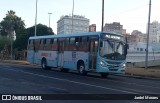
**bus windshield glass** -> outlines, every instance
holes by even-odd
[[[125,47],[124,49],[125,43],[122,41],[116,39],[121,37],[116,37],[116,35],[113,39],[111,38],[106,39],[102,39],[102,46],[100,48],[100,56],[107,59],[114,60],[125,60],[125,56],[124,51]]]

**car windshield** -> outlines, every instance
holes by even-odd
[[[116,60],[124,60],[125,59],[124,50],[124,43],[122,41],[108,40],[103,40],[102,45],[102,47],[100,49],[100,55],[105,58],[107,59]]]

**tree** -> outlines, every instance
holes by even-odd
[[[18,35],[16,40],[13,45],[14,49],[21,50],[26,50],[27,48],[28,40],[30,36],[34,36],[35,30],[35,26],[31,26],[33,27],[30,27],[24,30],[19,31],[17,34]],[[37,36],[48,35],[52,35],[55,33],[53,33],[51,28],[47,27],[47,26],[42,24],[38,24],[37,27]]]
[[[15,12],[13,10],[9,10],[11,11],[7,11],[9,12],[7,13],[5,19],[4,17],[0,24],[1,26],[1,35],[4,36],[8,36],[6,37],[11,36],[11,34],[15,31],[17,34],[17,31],[21,29],[25,29],[25,25],[24,22],[20,17],[16,16]]]
[[[5,46],[9,47],[10,45],[10,39],[9,38],[0,36],[0,51],[4,49],[4,45]]]
[[[26,34],[26,29],[24,30],[19,31],[17,35],[20,35],[18,36],[17,37],[13,44],[13,48],[19,51],[24,50],[28,49],[27,48],[28,38],[27,32]]]
[[[50,35],[54,35],[54,34],[51,28],[47,27],[47,26],[42,24],[38,24],[37,27],[37,34],[36,32],[37,36]],[[31,26],[33,27],[27,28],[27,32],[28,36],[34,36],[35,30],[35,26]]]

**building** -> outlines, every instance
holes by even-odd
[[[84,17],[85,16],[73,15],[73,18],[72,16],[64,15],[66,16],[62,16],[57,22],[57,34],[68,34],[73,33],[84,32],[88,32],[89,30],[89,24],[90,20],[89,19]]]
[[[150,23],[149,37],[149,42],[152,43],[160,43],[160,23],[157,22],[159,21],[152,21],[154,22]]]
[[[109,32],[114,32],[122,34],[124,32],[123,29],[123,25],[122,25],[118,22],[114,22],[112,23],[108,24],[110,23],[106,23],[103,29],[104,31]]]
[[[124,35],[128,38],[127,39],[129,46],[129,51],[133,52],[137,51],[135,52],[141,52],[146,50],[143,48],[146,48],[145,44],[146,46],[147,35],[137,30],[132,30],[134,31],[130,34],[132,35]]]
[[[89,27],[89,32],[96,32],[96,24],[91,24]]]

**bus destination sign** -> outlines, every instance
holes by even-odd
[[[107,34],[103,34],[101,35],[102,39],[108,39],[106,38],[110,39],[114,39],[122,41],[124,41],[126,39],[122,36],[115,35]]]

